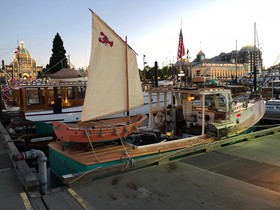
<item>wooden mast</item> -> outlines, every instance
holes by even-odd
[[[127,36],[125,36],[125,58],[126,62],[125,60],[126,70],[125,68],[126,74],[125,73],[126,77],[126,102],[127,116],[131,115],[129,113],[129,88],[128,73],[128,51],[127,46],[128,48],[127,41]]]

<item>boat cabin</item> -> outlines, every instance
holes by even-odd
[[[254,121],[259,119],[259,115],[254,116],[254,103],[249,101],[247,96],[242,95],[233,99],[232,98],[231,90],[221,87],[191,87],[189,88],[159,89],[154,89],[149,91],[150,99],[157,98],[156,95],[163,93],[165,94],[165,98],[171,97],[172,104],[150,103],[149,126],[158,129],[167,134],[178,138],[203,135],[207,134],[219,139],[226,137],[232,136],[247,129],[250,125],[250,119]],[[262,111],[263,107],[258,109]]]
[[[51,110],[55,113],[60,113],[62,108],[73,107],[78,106],[82,106],[83,104],[86,88],[86,82],[80,82],[78,83],[73,83],[51,84],[42,84],[38,85],[28,84],[24,85],[23,83],[19,88],[13,89],[13,100],[16,106],[21,107],[24,113],[31,112],[29,111]]]

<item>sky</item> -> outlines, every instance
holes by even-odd
[[[117,33],[124,39],[127,35],[128,44],[138,53],[138,68],[143,70],[143,54],[148,66],[153,66],[156,60],[160,67],[176,62],[180,28],[182,28],[185,49],[189,49],[189,55],[191,62],[200,50],[206,54],[206,58],[211,58],[223,52],[227,53],[247,45],[254,45],[254,23],[256,24],[257,38],[256,44],[263,52],[263,63],[266,68],[280,62],[280,29],[279,25],[280,15],[279,9],[280,5],[279,0],[156,0],[49,0],[45,1],[31,0],[2,0],[0,16],[1,23],[0,44],[0,59],[5,61],[5,64],[11,64],[15,50],[21,40],[23,40],[32,57],[36,60],[37,65],[47,65],[52,54],[53,40],[57,32],[62,37],[67,57],[69,54],[70,62],[76,69],[88,67],[91,48],[91,15],[90,8]]]

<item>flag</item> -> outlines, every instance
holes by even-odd
[[[10,105],[12,101],[12,90],[10,86],[8,85],[10,84],[4,84],[2,87],[3,99],[5,100],[6,104]]]
[[[14,89],[15,88],[20,86],[20,81],[13,78],[12,78],[11,82]]]
[[[177,56],[177,60],[181,59],[185,54],[185,50],[184,46],[183,39],[182,29],[180,29],[179,39],[178,48]]]

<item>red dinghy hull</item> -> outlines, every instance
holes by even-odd
[[[56,121],[52,122],[53,124],[53,128],[58,139],[70,143],[74,143],[103,142],[116,140],[121,138],[125,138],[129,135],[134,132],[140,127],[142,126],[147,117],[145,114],[141,114],[133,116],[127,117],[122,117],[118,118],[93,121],[74,123],[64,123]]]

